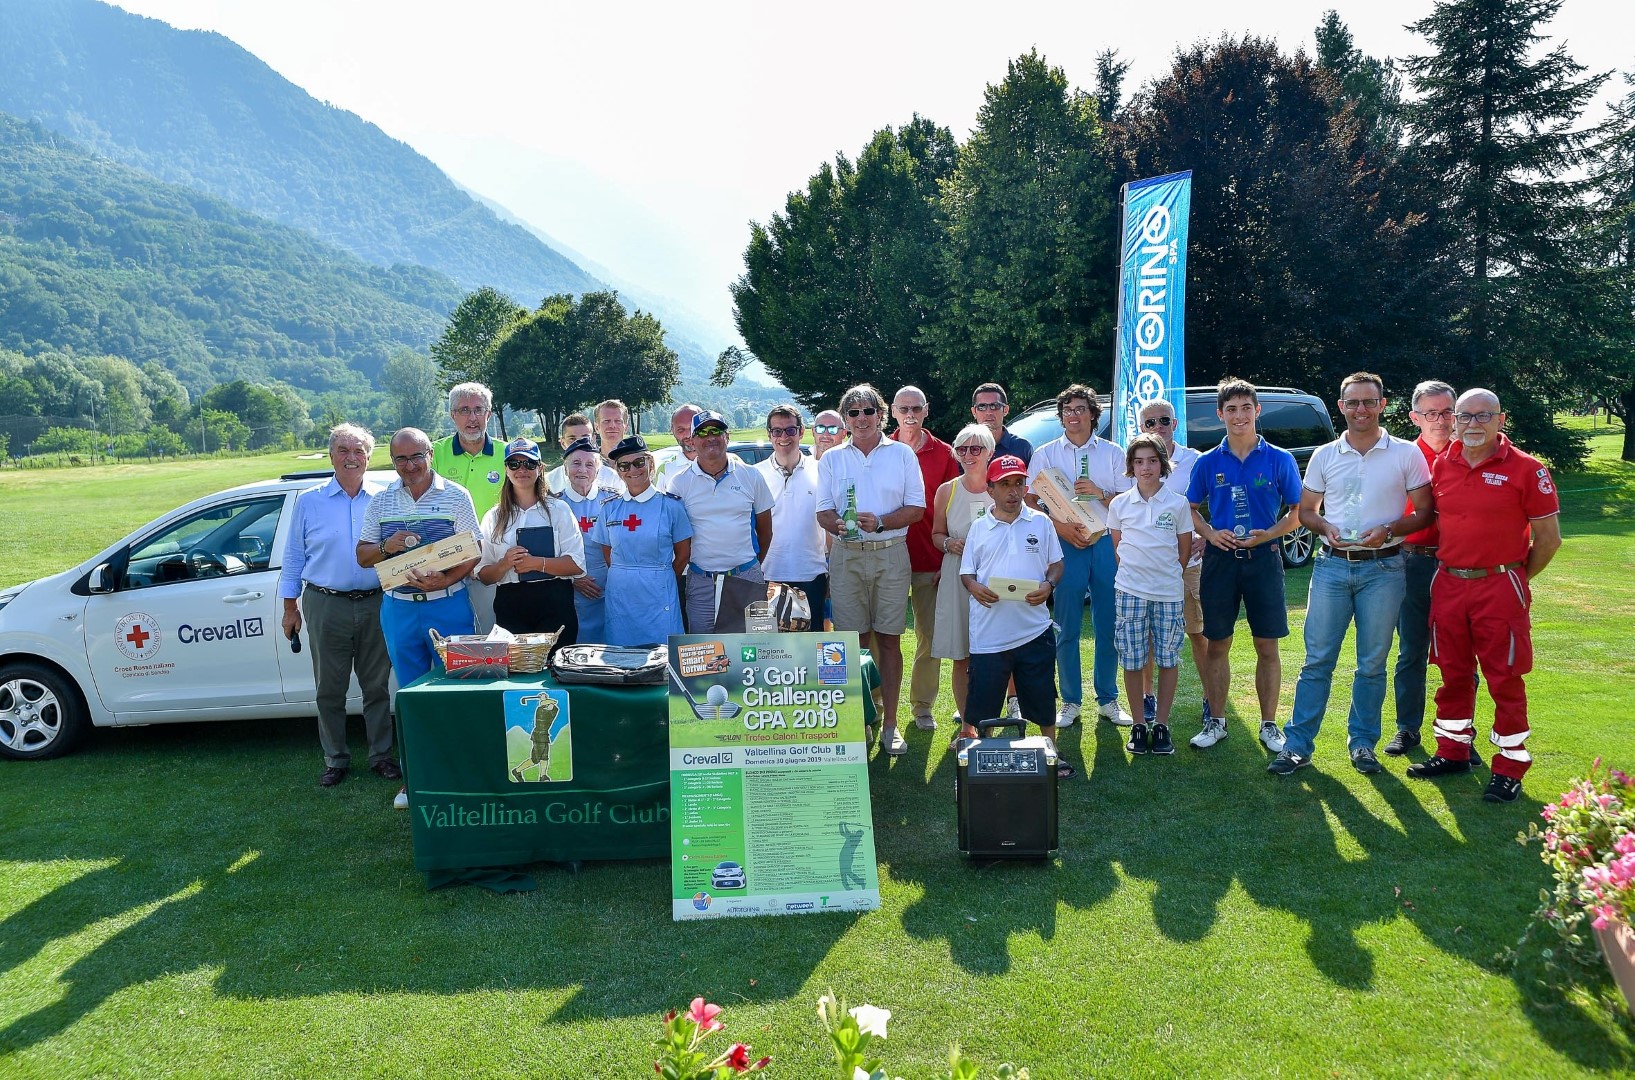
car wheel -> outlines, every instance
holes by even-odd
[[[57,671],[38,664],[18,663],[0,669],[0,756],[17,759],[46,759],[67,753],[83,736],[89,724],[85,711],[73,684]]]
[[[1286,567],[1293,568],[1304,567],[1310,563],[1313,555],[1314,537],[1310,530],[1302,526],[1287,535],[1281,541],[1283,562]]]

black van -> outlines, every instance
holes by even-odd
[[[1316,448],[1336,438],[1334,423],[1324,403],[1315,395],[1284,387],[1256,387],[1262,410],[1258,429],[1267,442],[1292,452],[1302,472]],[[1217,447],[1225,437],[1224,426],[1216,412],[1216,388],[1212,386],[1186,386],[1186,444],[1201,452]],[[1037,447],[1062,436],[1062,429],[1053,400],[1033,405],[1007,424],[1007,428]],[[1286,567],[1306,566],[1313,556],[1313,536],[1303,526],[1282,540],[1282,553]],[[1101,396],[1102,414],[1096,434],[1100,437],[1109,437],[1111,416],[1110,398]]]

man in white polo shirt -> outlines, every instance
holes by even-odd
[[[1080,715],[1083,690],[1080,651],[1085,591],[1089,589],[1094,640],[1093,687],[1099,715],[1116,725],[1129,726],[1134,720],[1120,705],[1115,630],[1114,582],[1118,566],[1110,531],[1091,541],[1083,524],[1065,525],[1051,520],[1063,548],[1064,562],[1061,590],[1052,607],[1061,634],[1056,646],[1062,703],[1056,719],[1057,726],[1070,726]],[[1064,435],[1034,450],[1028,468],[1030,489],[1044,468],[1057,468],[1074,486],[1074,495],[1098,501],[1104,513],[1111,498],[1130,487],[1122,449],[1094,434],[1102,411],[1093,388],[1073,383],[1057,395],[1056,404]],[[1040,507],[1038,496],[1029,493],[1027,502],[1034,510]]]
[[[881,437],[886,403],[872,385],[854,386],[841,397],[840,410],[850,430],[849,442],[826,453],[820,462],[816,521],[835,538],[830,555],[830,589],[835,629],[874,635],[874,659],[880,671],[884,708],[881,736],[886,754],[906,754],[907,744],[896,726],[903,667],[900,638],[906,628],[911,568],[906,542],[908,527],[924,516],[926,503],[923,481],[916,455],[907,445]],[[856,534],[848,537],[849,510],[855,510]]]
[[[692,438],[697,458],[673,477],[668,493],[682,499],[693,529],[691,555],[686,574],[687,630],[695,634],[714,633],[717,610],[717,578],[736,576],[754,582],[765,582],[761,562],[772,547],[774,532],[772,520],[773,497],[761,473],[726,453],[728,427],[724,417],[706,410],[692,418]]]
[[[1304,631],[1307,653],[1296,687],[1292,716],[1284,728],[1285,746],[1267,767],[1274,775],[1287,775],[1309,763],[1330,695],[1333,671],[1349,625],[1356,623],[1356,663],[1348,720],[1348,751],[1354,768],[1366,775],[1381,771],[1375,751],[1381,732],[1381,715],[1386,686],[1386,663],[1406,587],[1401,548],[1402,537],[1423,527],[1432,519],[1430,477],[1423,455],[1413,443],[1393,437],[1379,424],[1386,405],[1381,377],[1361,371],[1343,379],[1339,403],[1347,428],[1336,441],[1318,448],[1307,465],[1299,511],[1301,522],[1326,544],[1313,566]]]
[[[1043,735],[1054,740],[1056,643],[1046,602],[1054,594],[1063,574],[1063,548],[1048,516],[1024,505],[1028,468],[1014,455],[997,456],[989,465],[987,487],[994,504],[990,512],[973,520],[961,558],[961,582],[970,594],[968,703],[962,735],[975,736],[974,720],[999,718],[1003,713],[1007,683],[1014,678],[1023,719],[1038,724]],[[1058,761],[1058,778],[1070,778],[1076,771],[1063,758]]]
[[[803,425],[799,410],[791,403],[775,406],[767,415],[766,428],[774,449],[772,456],[755,465],[775,498],[772,513],[773,542],[762,569],[769,580],[796,585],[806,595],[815,628],[821,628],[828,584],[825,535],[816,522],[818,463],[801,451]]]

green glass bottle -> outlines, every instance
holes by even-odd
[[[848,484],[846,506],[842,516],[842,520],[844,527],[844,538],[849,541],[860,540],[861,532],[859,525],[854,484]]]

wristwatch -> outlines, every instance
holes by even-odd
[[[876,534],[882,533],[885,529],[883,521],[877,519],[877,523],[875,529],[872,531]]]
[[[1394,532],[1392,524],[1386,524],[1384,542],[1389,544],[1394,538]]]

